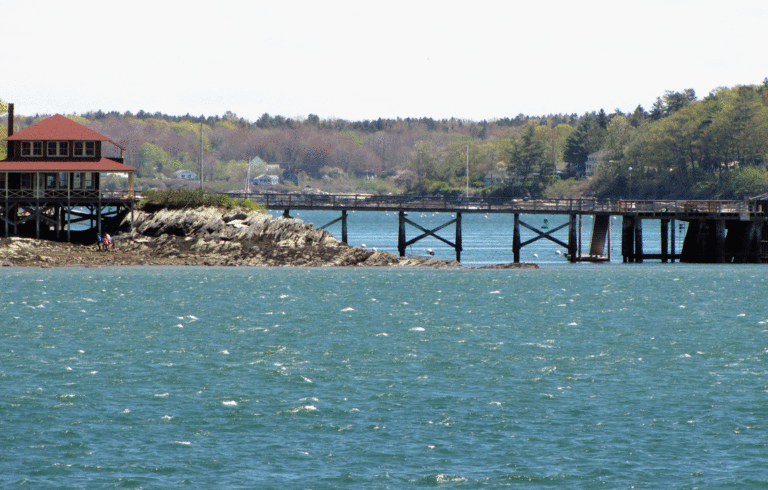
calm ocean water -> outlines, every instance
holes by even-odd
[[[768,290],[765,266],[585,265],[547,265],[538,270],[484,270],[209,268],[3,269],[0,278],[0,488],[160,488],[369,489],[434,487],[457,488],[768,488],[768,313],[763,306]]]

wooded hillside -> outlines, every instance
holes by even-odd
[[[715,89],[700,101],[692,90],[664,93],[648,112],[640,106],[630,114],[600,110],[582,115],[523,116],[487,121],[416,119],[381,119],[370,121],[323,120],[313,114],[302,120],[264,114],[254,123],[229,112],[216,117],[175,116],[141,111],[137,113],[97,112],[70,117],[109,137],[127,148],[125,163],[137,168],[140,186],[164,187],[177,170],[187,169],[199,174],[201,167],[206,187],[218,191],[243,190],[249,160],[259,163],[251,169],[253,178],[265,170],[265,164],[275,164],[300,176],[301,185],[335,192],[464,192],[468,167],[471,192],[521,196],[572,197],[583,193],[600,197],[739,198],[768,191],[765,163],[768,159],[768,78],[763,84]],[[596,175],[584,179],[587,155],[603,150]],[[22,116],[23,102],[15,107],[17,130],[37,122],[42,116]],[[486,188],[485,177],[494,177],[494,185]]]

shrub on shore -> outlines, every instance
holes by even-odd
[[[156,190],[152,190],[144,192],[144,197],[138,205],[139,209],[149,212],[153,212],[163,209],[187,209],[201,207],[214,207],[227,209],[240,208],[245,210],[262,211],[264,210],[263,206],[246,199],[233,199],[225,194],[207,193],[202,189],[198,188],[196,189]]]

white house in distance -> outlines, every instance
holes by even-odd
[[[198,179],[197,174],[189,170],[182,169],[175,172],[174,171],[174,176],[178,179],[190,181],[194,181]]]
[[[592,177],[596,172],[598,168],[600,159],[601,159],[605,152],[606,151],[602,150],[588,155],[587,160],[585,163],[585,173],[586,177]]]
[[[497,169],[487,173],[484,177],[484,187],[495,187],[503,185],[509,181],[509,177],[507,172],[502,170]]]
[[[272,186],[277,185],[281,182],[277,175],[261,175],[253,179],[252,184],[259,186]]]

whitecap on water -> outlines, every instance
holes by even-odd
[[[354,308],[350,307],[347,307],[340,311],[344,312],[355,311]]]
[[[175,444],[186,445],[191,445],[191,442],[189,441],[174,441]]]
[[[421,332],[425,331],[425,328],[423,327],[414,327],[410,329],[410,331],[414,331]]]
[[[153,396],[158,397],[165,397],[169,396],[169,394],[167,391],[166,393],[156,394]]]
[[[439,474],[435,476],[435,482],[439,485],[446,484],[452,482],[463,482],[467,481],[466,478],[454,475]]]
[[[737,317],[746,317],[746,314],[744,313],[740,313],[742,314],[738,314]]]
[[[313,405],[306,405],[298,407],[297,407],[289,411],[290,413],[294,413],[307,412],[316,411],[317,409],[318,408]]]
[[[488,294],[501,294],[501,291],[499,290],[495,290],[493,291],[492,291]]]
[[[237,406],[238,404],[237,402],[233,400],[228,400],[230,401],[223,401],[222,404],[226,406]]]
[[[173,419],[173,417],[168,415],[165,415],[161,418],[164,420],[169,421]]]

